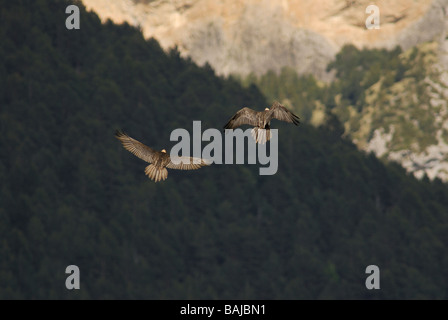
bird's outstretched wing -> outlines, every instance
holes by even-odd
[[[300,118],[299,117],[291,112],[278,102],[275,102],[269,110],[268,118],[269,120],[274,119],[276,119],[290,123],[295,123],[293,124],[297,125],[301,122],[299,120]]]
[[[145,161],[150,163],[154,162],[154,161],[157,156],[157,151],[156,151],[140,142],[130,137],[122,131],[116,130],[115,137],[122,142],[124,148],[136,156]]]
[[[193,170],[201,168],[201,167],[210,165],[212,163],[208,160],[207,160],[200,158],[181,156],[183,157],[177,157],[174,160],[170,158],[170,162],[165,166],[170,169],[187,170]]]
[[[233,129],[245,124],[253,126],[257,126],[258,125],[257,118],[257,111],[255,111],[249,108],[245,107],[244,107],[235,114],[227,123],[224,127],[224,129]]]

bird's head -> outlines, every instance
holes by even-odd
[[[269,108],[265,108],[265,111],[269,111]]]
[[[166,153],[166,150],[164,149],[161,150],[162,153]]]

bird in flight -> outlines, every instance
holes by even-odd
[[[166,168],[184,170],[194,170],[210,164],[209,162],[201,158],[187,157],[177,157],[176,161],[173,162],[169,154],[167,154],[165,149],[159,151],[155,150],[136,140],[130,137],[122,131],[117,130],[115,133],[115,137],[120,140],[124,148],[139,158],[151,164],[145,168],[145,174],[152,180],[156,182],[167,179],[168,171]]]
[[[272,119],[276,119],[297,125],[300,123],[300,118],[291,112],[278,102],[276,100],[270,108],[267,108],[263,111],[256,111],[249,108],[245,107],[236,112],[223,128],[226,129],[234,129],[245,124],[253,126],[252,135],[257,143],[263,144],[270,140],[271,136],[270,131],[270,122]]]

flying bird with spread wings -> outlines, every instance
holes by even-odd
[[[159,151],[155,150],[132,138],[123,132],[116,130],[115,137],[120,140],[124,148],[139,158],[151,164],[145,168],[145,174],[152,180],[156,182],[167,179],[168,171],[166,168],[184,170],[194,170],[211,164],[209,162],[201,158],[187,157],[178,157],[174,163],[169,154],[167,154],[165,149]]]
[[[224,127],[224,129],[234,129],[245,124],[253,126],[252,135],[257,143],[263,144],[270,140],[271,136],[270,129],[270,120],[275,119],[298,125],[300,122],[300,118],[291,112],[278,102],[276,100],[270,108],[267,108],[263,111],[256,111],[246,107],[239,110],[227,123]]]

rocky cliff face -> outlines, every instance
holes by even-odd
[[[359,47],[384,47],[389,48],[399,45],[406,49],[419,43],[440,37],[445,29],[445,16],[446,0],[381,0],[374,2],[380,8],[380,30],[366,30],[365,23],[367,6],[372,3],[368,0],[246,0],[224,0],[220,1],[210,0],[83,0],[86,7],[97,12],[103,20],[109,18],[116,22],[126,21],[134,25],[140,25],[146,37],[155,37],[165,49],[177,45],[181,53],[189,56],[200,65],[207,62],[220,74],[226,75],[231,73],[246,74],[250,73],[261,74],[269,70],[277,71],[284,66],[294,67],[300,74],[313,73],[320,79],[328,80],[331,76],[324,71],[327,64],[344,44],[351,43]]]

